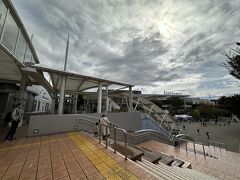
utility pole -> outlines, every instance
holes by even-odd
[[[64,103],[65,95],[66,80],[66,76],[64,75],[62,75],[61,86],[59,101],[58,110],[58,114],[62,114],[63,112]],[[64,68],[64,72],[66,72],[67,61],[68,55],[69,39],[69,33],[68,36],[66,48],[65,57]]]

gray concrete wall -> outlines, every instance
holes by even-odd
[[[77,120],[80,116],[81,118],[81,114],[66,114],[67,115],[39,115],[31,116],[30,119],[28,132],[28,136],[32,136],[50,134],[71,131],[83,129],[89,129],[93,128],[88,125],[84,125]],[[106,114],[110,121],[116,124],[122,128],[125,129],[141,130],[141,113],[139,112],[124,112],[122,113],[110,113]],[[101,117],[101,114],[95,113],[93,114],[82,114],[83,115],[93,116],[99,118],[95,118],[89,119],[90,121],[95,122]]]

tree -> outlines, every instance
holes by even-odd
[[[240,49],[238,48],[234,49],[233,48],[231,53],[231,51],[228,53],[225,52],[223,53],[226,58],[227,58],[226,62],[225,62],[222,64],[221,65],[226,68],[229,72],[229,74],[236,78],[236,79],[240,80]],[[240,46],[240,43],[237,43],[238,46]]]
[[[227,97],[225,96],[221,96],[223,97],[219,98],[218,103],[221,107],[221,108],[225,109],[238,116],[239,117],[240,117],[240,113],[239,109],[240,105],[240,95],[236,94],[235,95]]]
[[[190,114],[195,118],[200,118],[200,113],[198,109],[194,109],[192,113]]]
[[[173,113],[171,114],[175,114],[178,113],[179,109],[180,111],[183,105],[184,105],[184,101],[178,97],[171,97],[169,100],[170,106],[171,104],[171,109],[169,110]]]

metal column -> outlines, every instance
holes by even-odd
[[[129,112],[132,112],[133,111],[133,107],[132,96],[132,86],[129,86]]]
[[[108,111],[109,104],[108,93],[108,86],[106,86],[106,90],[105,94],[106,98],[106,114]]]
[[[61,88],[59,101],[58,110],[58,114],[62,114],[63,112],[64,103],[65,95],[66,80],[66,76],[64,75],[62,75]],[[67,61],[68,55],[69,39],[69,33],[68,36],[66,48],[65,57],[64,67],[64,71],[66,71]]]
[[[63,114],[64,101],[65,97],[65,92],[66,80],[66,76],[62,75],[61,88],[59,100],[58,109],[58,114]]]
[[[98,91],[98,100],[97,109],[97,113],[101,113],[102,105],[102,82],[99,82]]]

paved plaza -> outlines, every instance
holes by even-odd
[[[124,157],[100,144],[94,139],[80,132],[75,132],[73,133],[67,133],[54,135],[44,136],[25,138],[21,138],[15,141],[6,143],[6,142],[0,143],[0,179],[5,180],[31,180],[35,179],[48,180],[57,179],[61,180],[90,179],[96,180],[97,179],[155,179],[154,177],[137,166],[130,160],[124,160]]]
[[[240,123],[230,122],[232,123],[229,125],[224,125],[223,121],[220,126],[215,124],[214,122],[207,123],[207,126],[202,126],[199,122],[195,122],[187,123],[185,122],[178,126],[182,129],[184,124],[186,130],[182,132],[188,133],[197,141],[204,143],[204,144],[208,144],[208,139],[207,140],[206,132],[210,132],[210,138],[209,140],[214,141],[225,143],[229,151],[238,152],[239,154],[240,150]],[[200,134],[196,133],[198,128],[200,130]]]

